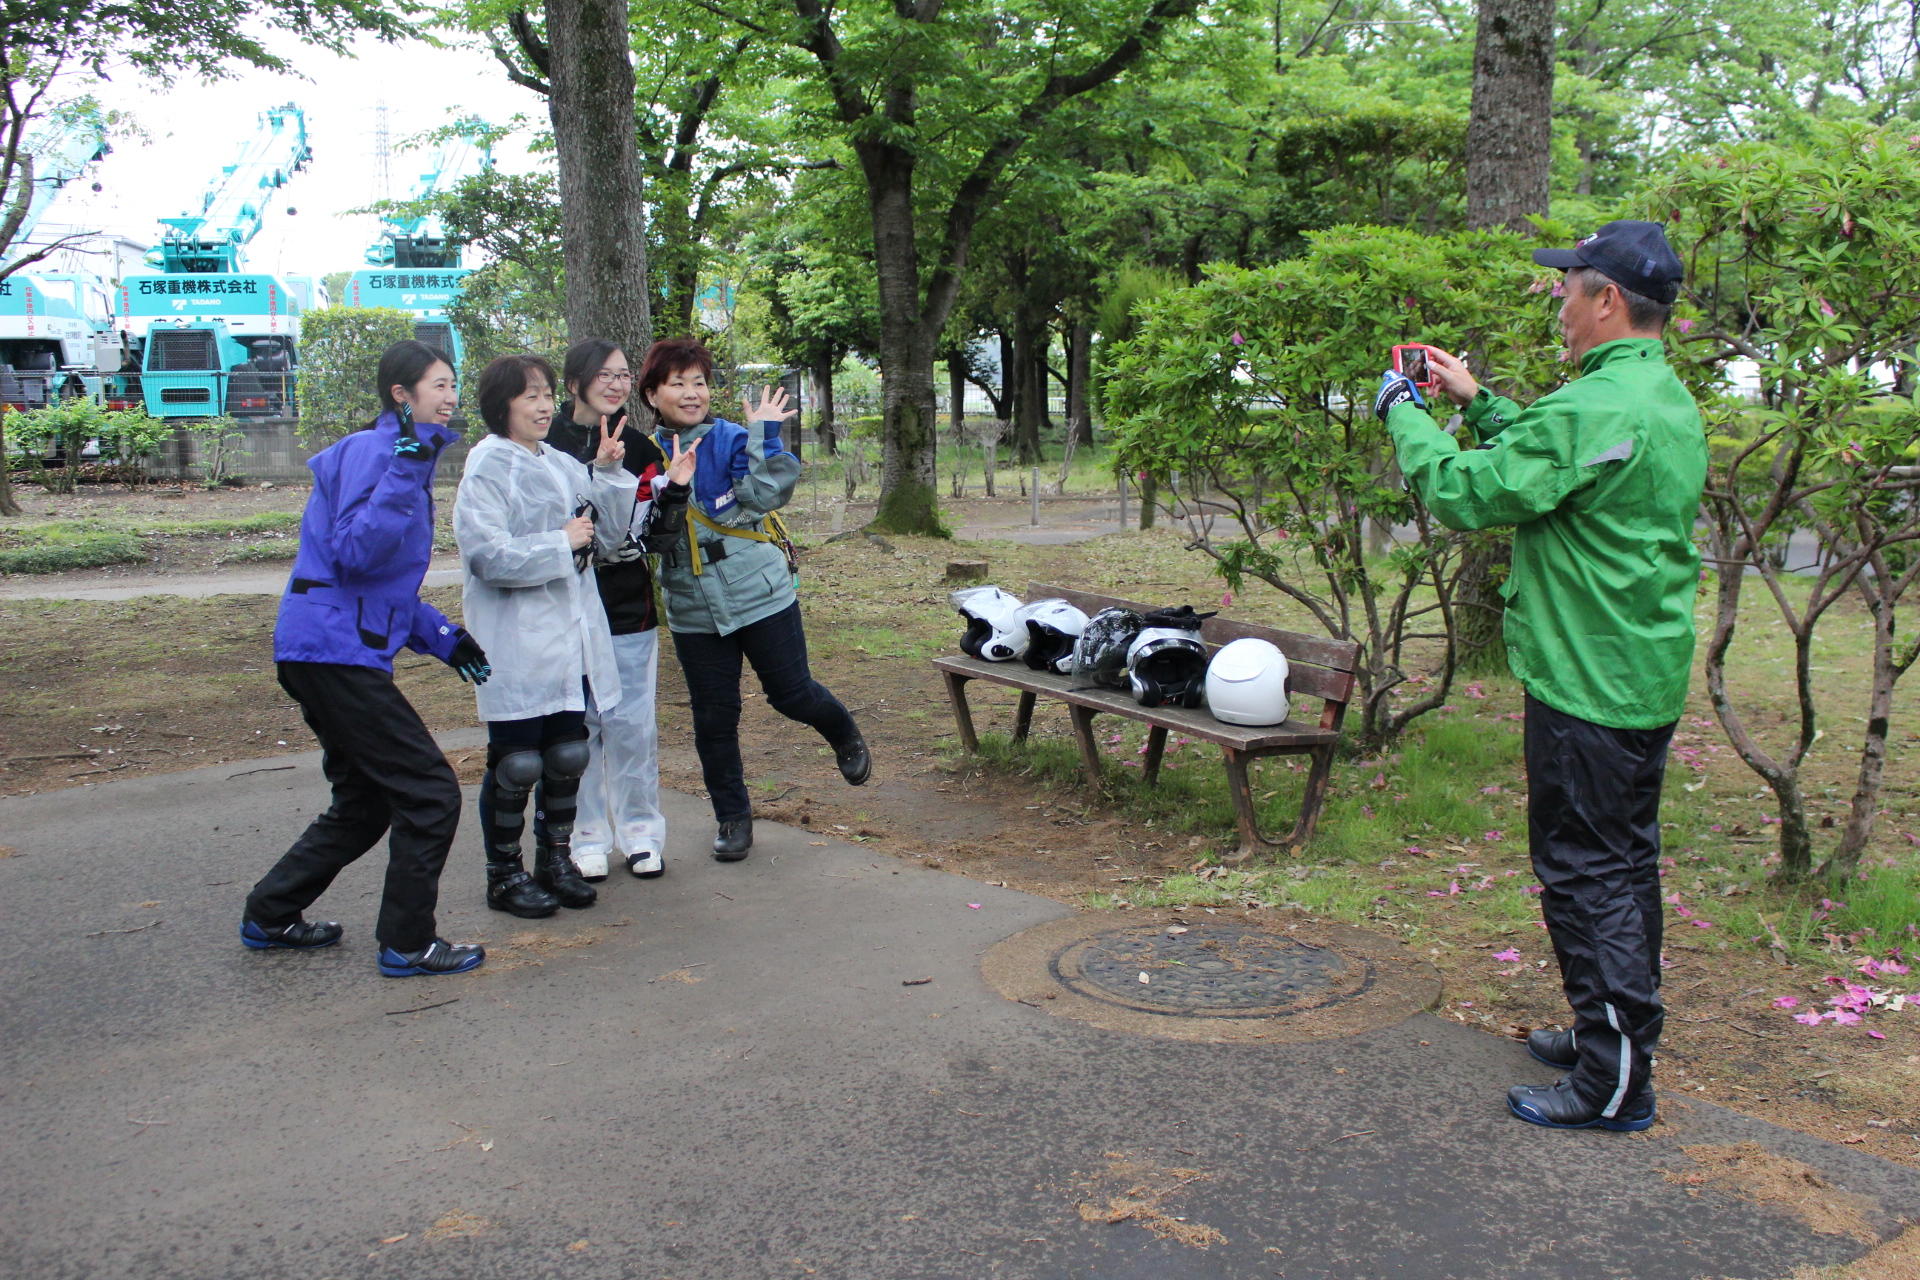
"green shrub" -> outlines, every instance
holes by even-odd
[[[413,338],[413,316],[399,309],[330,307],[307,312],[302,321],[301,361],[297,389],[301,436],[312,447],[319,448],[366,424],[381,412],[375,374],[381,354],[394,342]]]

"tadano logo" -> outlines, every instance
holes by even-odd
[[[407,293],[402,295],[402,301],[405,306],[412,306],[415,304],[418,295],[413,293]]]

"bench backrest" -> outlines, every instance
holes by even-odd
[[[1353,693],[1360,645],[1352,641],[1335,640],[1214,616],[1202,622],[1201,638],[1211,653],[1232,640],[1251,637],[1273,643],[1287,657],[1289,668],[1288,687],[1290,694],[1317,697],[1323,701],[1321,728],[1338,729]],[[1167,604],[1153,604],[1033,582],[1025,599],[1029,601],[1060,597],[1090,616],[1108,607],[1123,608],[1145,613]]]

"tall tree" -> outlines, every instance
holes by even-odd
[[[545,95],[554,134],[566,272],[566,317],[570,338],[605,337],[633,352],[643,352],[652,342],[642,181],[636,139],[635,81],[630,58],[629,12],[626,0],[545,0],[543,32],[523,9],[508,14],[508,23],[522,52],[539,74],[531,76],[503,56],[514,80]]]
[[[940,0],[865,0],[832,8],[823,0],[790,0],[797,24],[769,9],[739,18],[758,30],[779,30],[814,58],[814,84],[865,178],[880,303],[880,361],[884,376],[882,492],[874,524],[896,532],[941,533],[935,466],[936,419],[934,371],[941,335],[965,274],[976,223],[997,198],[1006,167],[1067,102],[1113,81],[1141,58],[1169,26],[1193,14],[1202,0],[1113,0],[1067,7],[946,5]]]
[[[1504,228],[1525,233],[1528,215],[1544,215],[1548,210],[1552,164],[1551,148],[1555,36],[1553,0],[1479,0],[1471,106],[1467,137],[1467,224],[1470,229]]]

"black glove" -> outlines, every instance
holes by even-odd
[[[393,451],[395,456],[412,459],[434,459],[447,442],[445,438],[438,436],[430,440],[421,438],[417,435],[411,406],[403,403],[396,412],[399,428]]]
[[[457,631],[457,638],[448,663],[464,681],[468,681],[476,685],[482,685],[490,678],[491,668],[484,650],[463,627]]]
[[[1403,403],[1410,403],[1423,408],[1427,405],[1416,384],[1404,374],[1393,370],[1383,372],[1373,408],[1376,417],[1384,421],[1393,407]]]

